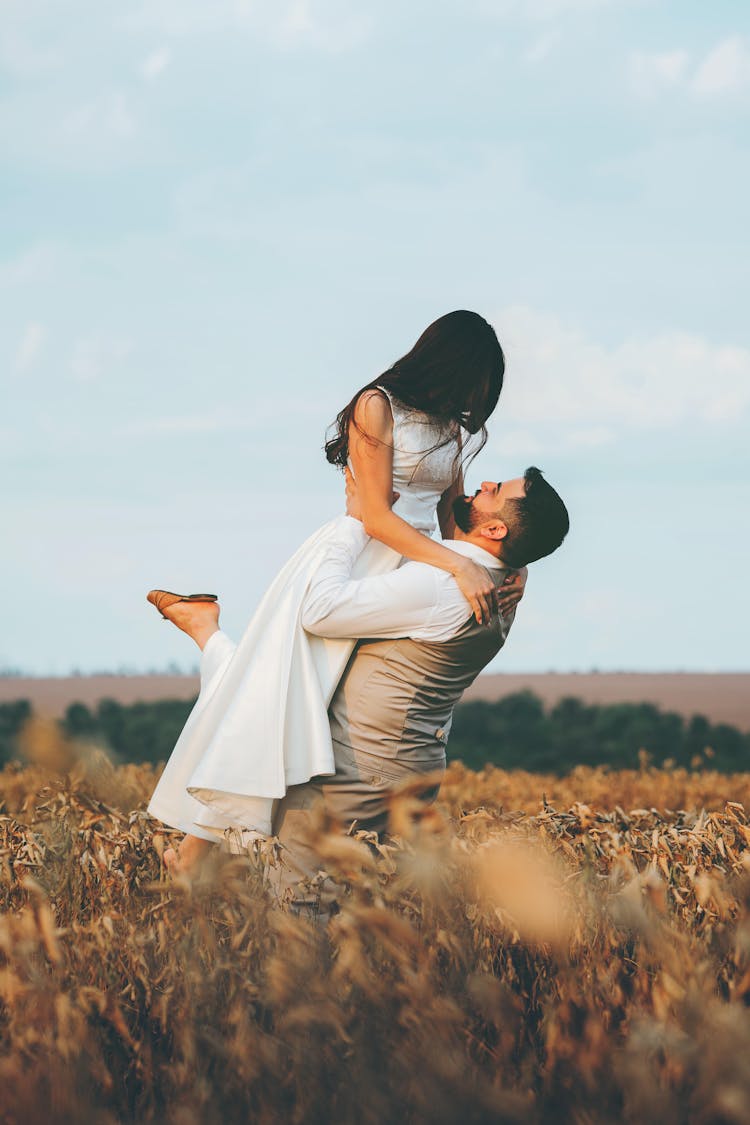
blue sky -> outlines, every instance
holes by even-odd
[[[476,308],[494,324],[508,356],[507,381],[486,449],[468,475],[471,488],[539,464],[569,503],[573,530],[559,554],[536,565],[499,669],[748,669],[750,330],[748,326],[750,23],[746,4],[634,0],[466,0],[460,3],[138,0],[128,4],[0,0],[0,348],[4,606],[0,665],[42,673],[194,664],[190,643],[144,603],[150,586],[219,592],[227,630],[239,635],[270,577],[304,537],[341,508],[341,481],[320,454],[325,428],[352,393],[408,349],[429,321],[453,308]]]

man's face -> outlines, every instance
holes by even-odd
[[[473,496],[460,496],[455,499],[453,505],[453,513],[456,525],[467,535],[483,526],[488,526],[502,521],[502,508],[506,500],[523,498],[525,494],[525,481],[523,477],[499,483],[485,481]]]

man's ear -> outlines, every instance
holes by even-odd
[[[479,530],[479,534],[484,537],[496,542],[503,540],[508,535],[508,529],[506,524],[500,520],[496,520],[483,526]]]

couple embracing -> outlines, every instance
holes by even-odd
[[[238,645],[219,628],[216,596],[152,590],[147,598],[201,647],[201,692],[149,803],[150,814],[187,834],[178,848],[164,853],[170,870],[192,872],[217,842],[239,852],[260,835],[277,834],[281,846],[277,890],[286,899],[302,901],[304,883],[318,868],[308,840],[313,807],[321,801],[342,825],[378,831],[386,826],[387,794],[402,781],[443,768],[453,708],[464,690],[503,646],[524,588],[527,564],[556,550],[568,531],[568,515],[562,500],[536,467],[502,483],[487,480],[472,497],[465,494],[463,467],[487,442],[486,423],[500,398],[505,359],[493,328],[478,314],[456,310],[431,323],[407,354],[356,394],[338,416],[325,455],[346,474],[347,513],[327,523],[301,546],[270,586]],[[438,525],[443,539],[431,538]]]

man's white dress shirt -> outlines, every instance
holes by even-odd
[[[342,517],[340,529],[327,548],[325,555],[312,580],[303,603],[301,621],[304,629],[313,634],[328,638],[392,639],[407,637],[416,640],[436,642],[447,641],[457,634],[470,617],[472,610],[451,574],[432,565],[406,560],[398,569],[382,575],[355,580],[350,577],[354,563],[369,540],[360,521],[350,517]],[[509,568],[485,550],[465,541],[443,540],[442,545],[496,573],[498,587]],[[502,621],[506,633],[514,617],[512,612]]]

